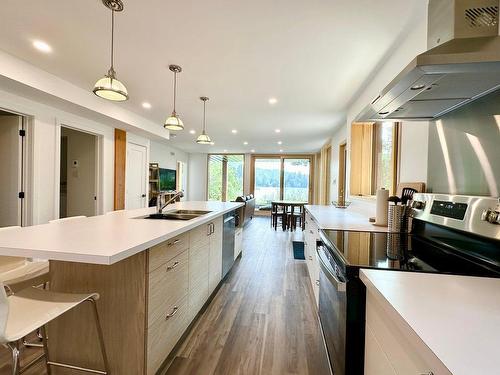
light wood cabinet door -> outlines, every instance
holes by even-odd
[[[240,255],[242,251],[243,239],[243,234],[242,236],[243,229],[241,228],[236,228],[235,235],[235,240],[234,259],[235,259]]]
[[[209,294],[209,254],[210,250],[209,241],[198,242],[198,243],[189,249],[189,316],[191,321],[193,319],[202,307],[208,298]]]
[[[376,339],[370,327],[367,324],[365,332],[365,362],[364,375],[397,375],[390,363],[385,353]]]

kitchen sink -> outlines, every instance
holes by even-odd
[[[146,216],[145,219],[166,220],[190,220],[202,216],[211,212],[212,211],[189,210],[174,210],[170,211],[167,211],[161,214],[157,213]]]

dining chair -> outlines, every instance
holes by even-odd
[[[51,366],[60,367],[85,372],[104,375],[109,374],[107,357],[104,344],[104,339],[96,304],[99,297],[98,293],[82,294],[59,293],[33,287],[24,289],[19,292],[9,296],[5,293],[4,285],[0,282],[0,343],[12,351],[12,375],[18,375],[37,362],[38,358],[20,369],[20,358],[19,343],[21,339],[31,332],[41,329],[47,374],[51,375]],[[96,326],[99,344],[102,356],[104,370],[89,369],[60,362],[51,361],[47,342],[46,325],[57,318],[85,302],[89,302],[92,306],[93,316]]]
[[[303,213],[304,208],[303,205],[292,205],[291,210],[291,212],[289,218],[289,226],[292,231],[295,231],[297,227],[297,222],[299,222],[301,227],[302,227]]]

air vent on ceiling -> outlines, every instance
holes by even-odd
[[[488,6],[486,7],[482,7],[470,8],[465,10],[465,19],[467,24],[470,28],[474,28],[495,27],[498,25],[498,16],[499,6]]]

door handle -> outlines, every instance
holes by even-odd
[[[146,194],[142,194],[141,197],[144,198],[146,197]]]
[[[172,311],[171,313],[166,315],[165,320],[167,320],[173,317],[178,311],[178,306],[174,306]]]

